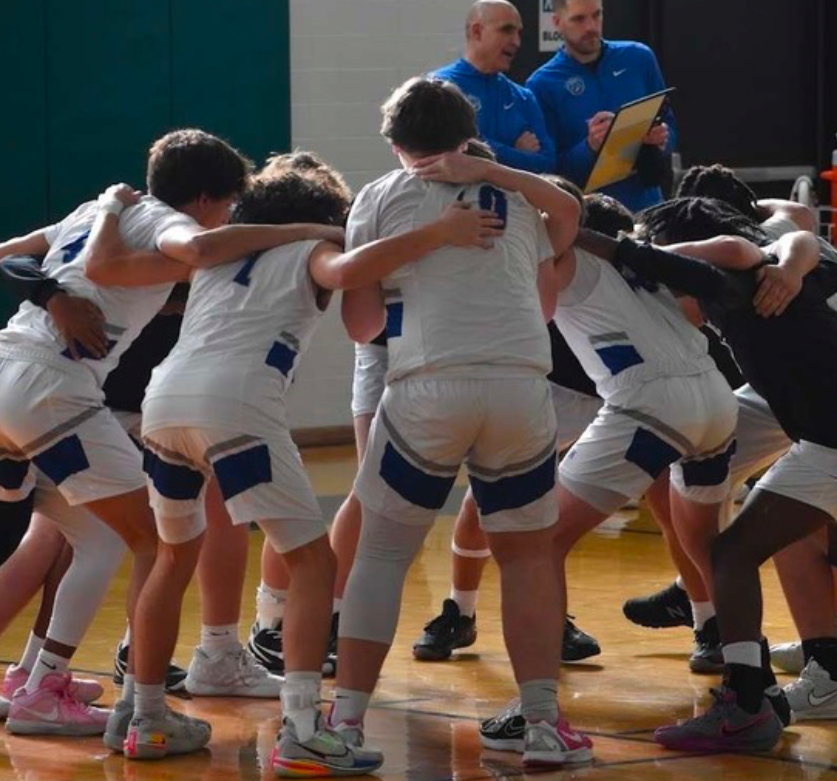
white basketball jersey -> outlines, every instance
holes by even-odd
[[[65,219],[47,229],[46,237],[50,247],[43,264],[45,272],[71,294],[89,299],[100,308],[105,318],[104,330],[108,340],[109,352],[103,359],[82,358],[78,363],[89,368],[99,386],[103,385],[107,376],[118,364],[119,359],[146,325],[161,310],[173,287],[172,283],[141,287],[101,287],[85,277],[86,244],[97,213],[97,202],[88,202],[79,207]],[[64,369],[72,359],[67,346],[56,331],[50,315],[43,309],[25,301],[4,330],[0,331],[0,354],[12,357],[24,355]],[[126,209],[120,220],[120,232],[125,243],[133,249],[151,250],[159,248],[159,239],[165,231],[177,225],[197,225],[193,219],[152,197],[144,197],[136,206]]]
[[[573,281],[559,296],[555,322],[590,378],[595,382],[599,395],[606,400],[617,391],[665,376],[690,376],[713,369],[716,365],[708,354],[707,339],[688,322],[671,294],[664,287],[654,293],[642,289],[634,290],[612,265],[576,247],[576,271]]]
[[[537,289],[538,264],[554,255],[539,213],[518,194],[501,191],[488,185],[452,185],[426,182],[406,171],[398,169],[363,189],[354,203],[347,229],[347,248],[352,249],[374,240],[401,234],[436,220],[449,205],[460,200],[481,208],[493,209],[506,220],[504,235],[495,239],[493,249],[446,247],[405,266],[382,281],[387,311],[388,382],[415,372],[442,372],[464,376],[533,373],[545,374],[551,370],[551,353]]]
[[[317,289],[309,273],[308,259],[318,241],[305,241],[258,253],[234,263],[198,271],[194,274],[178,342],[164,362],[154,370],[143,403],[143,431],[172,426],[211,426],[251,433],[239,410],[242,405],[261,410],[276,410],[290,386],[300,357],[306,350],[322,313],[317,302]]]

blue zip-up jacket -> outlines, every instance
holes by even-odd
[[[436,71],[433,76],[456,84],[473,104],[477,112],[477,121],[483,140],[488,143],[502,164],[536,173],[555,171],[555,149],[537,101],[531,91],[517,84],[501,73],[487,75],[482,73],[463,58]],[[535,153],[515,149],[514,144],[524,131],[533,132],[540,142],[540,151]]]
[[[536,96],[544,115],[547,127],[557,150],[557,172],[583,187],[591,171],[596,156],[587,143],[587,120],[599,111],[606,110],[615,112],[624,104],[664,89],[665,84],[653,51],[643,44],[625,41],[603,41],[602,56],[595,65],[582,64],[562,50],[529,77],[526,85]],[[660,187],[644,187],[637,176],[633,175],[627,179],[602,189],[634,212],[662,201]],[[676,147],[677,133],[673,112],[667,106],[663,118],[671,130],[665,153],[670,153]]]

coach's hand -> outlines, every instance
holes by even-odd
[[[803,281],[802,275],[792,269],[778,265],[768,265],[759,269],[757,273],[759,284],[753,303],[756,312],[763,317],[767,317],[783,314],[789,305],[796,297],[802,289]]]
[[[442,214],[437,223],[443,242],[449,245],[464,247],[478,247],[486,249],[493,247],[493,238],[503,234],[502,226],[504,222],[493,212],[474,208],[469,204],[457,201],[449,206]]]
[[[104,317],[99,307],[87,299],[70,295],[61,291],[51,296],[46,306],[59,334],[67,346],[74,360],[78,360],[84,356],[79,352],[80,347],[95,358],[103,358],[107,353],[107,339],[103,329]]]

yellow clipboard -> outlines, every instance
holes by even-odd
[[[642,145],[642,140],[652,128],[660,115],[667,97],[675,88],[668,88],[622,106],[614,117],[584,188],[586,194],[623,180],[633,174],[636,161]]]

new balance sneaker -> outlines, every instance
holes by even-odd
[[[187,675],[187,671],[172,662],[168,667],[165,682],[165,692],[172,694],[176,694],[185,692],[185,683]],[[124,683],[124,677],[127,673],[128,662],[129,646],[120,642],[118,646],[114,659],[114,666],[113,681],[115,685],[122,686]]]
[[[217,696],[263,698],[279,698],[283,682],[281,677],[271,674],[262,666],[242,647],[211,657],[201,647],[197,647],[190,664],[185,688],[190,694],[198,696]]]
[[[164,717],[159,719],[135,718],[131,720],[123,746],[123,752],[126,757],[132,759],[161,759],[170,755],[191,753],[202,750],[210,741],[212,732],[210,724],[203,720],[189,717],[167,708]]]
[[[811,659],[801,672],[799,679],[785,686],[784,690],[796,721],[830,719],[837,719],[837,682],[832,679],[827,671],[818,664],[816,660]]]
[[[601,649],[596,639],[582,630],[573,623],[571,616],[567,616],[565,622],[561,655],[561,662],[576,662],[601,654]]]
[[[799,675],[805,666],[804,654],[801,642],[797,641],[775,645],[770,647],[770,657],[772,665],[787,673]]]
[[[257,619],[251,627],[247,646],[247,650],[256,661],[266,669],[269,673],[280,676],[284,674],[284,663],[282,637],[282,628],[281,621],[277,627],[261,627]]]
[[[96,701],[103,695],[104,689],[97,681],[88,679],[78,679],[71,677],[68,689],[69,695],[77,701],[88,704]],[[6,671],[0,691],[0,695],[9,701],[18,689],[25,686],[31,673],[21,666],[11,665]]]
[[[424,628],[424,633],[413,646],[413,655],[415,659],[425,661],[439,661],[449,659],[453,650],[468,647],[474,644],[477,638],[476,621],[475,617],[469,617],[461,615],[458,605],[453,599],[444,599],[442,607],[442,613],[427,624]]]
[[[703,629],[694,631],[695,643],[694,651],[689,659],[689,667],[692,672],[699,673],[715,673],[722,672],[724,668],[724,662],[717,617],[712,617],[704,625]]]
[[[486,748],[498,751],[510,751],[520,753],[524,752],[524,745],[526,721],[522,714],[520,700],[512,700],[505,710],[496,716],[482,722],[479,729],[481,744]]]
[[[648,596],[629,599],[623,604],[623,613],[628,620],[638,625],[650,628],[667,628],[680,626],[693,627],[693,615],[687,592],[674,582],[664,589]]]
[[[124,742],[127,737],[129,727],[133,717],[133,712],[134,708],[133,704],[123,700],[118,700],[115,705],[109,716],[103,736],[103,742],[107,748],[116,753],[122,753]]]
[[[68,674],[53,673],[43,677],[36,692],[29,693],[23,688],[19,689],[12,698],[6,726],[7,730],[13,734],[30,735],[57,735],[74,736],[97,735],[103,734],[110,712],[75,700],[69,693],[70,678]]]
[[[668,749],[683,751],[710,752],[736,752],[769,751],[779,742],[783,728],[767,699],[763,698],[760,711],[756,714],[748,713],[738,706],[734,692],[726,687],[711,690],[714,700],[712,707],[703,715],[689,720],[682,724],[658,728],[654,735],[655,741]]]
[[[558,722],[554,724],[544,721],[526,723],[524,740],[523,763],[525,767],[545,767],[569,764],[589,763],[593,759],[592,742],[586,735],[574,731],[563,718],[559,718]]]
[[[324,727],[321,715],[318,719],[318,729],[309,740],[301,741],[297,736],[294,723],[287,719],[283,720],[283,725],[271,757],[271,766],[278,776],[305,778],[316,776],[351,776],[371,773],[380,768],[384,760],[382,753],[351,744],[340,734]]]

